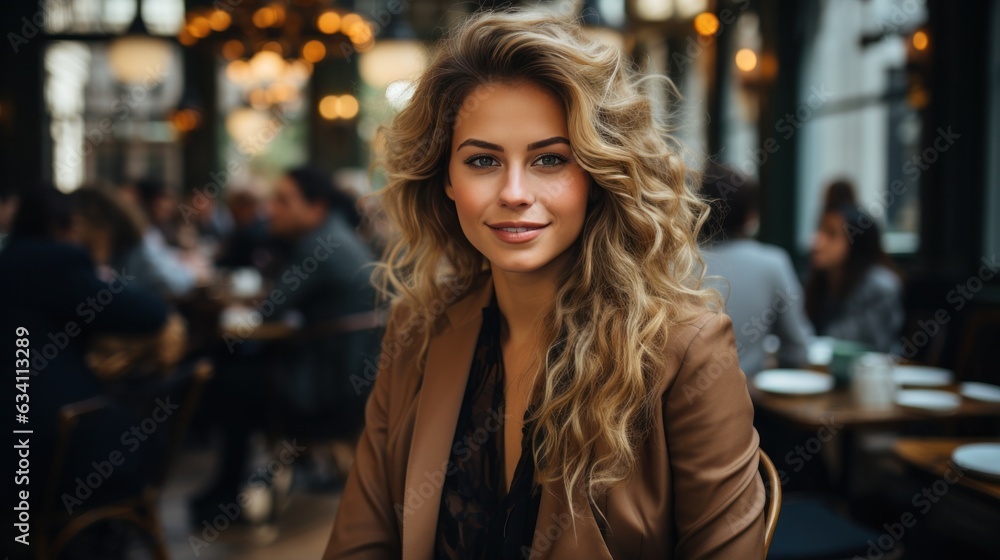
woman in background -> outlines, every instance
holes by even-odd
[[[891,260],[882,249],[879,227],[872,218],[853,205],[838,205],[825,209],[814,237],[811,255],[812,272],[806,286],[806,309],[818,335],[859,342],[878,352],[900,352],[899,339],[904,320],[904,311],[902,301],[903,286],[901,278]]]

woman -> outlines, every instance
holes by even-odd
[[[818,334],[865,344],[874,351],[900,353],[899,339],[904,320],[901,278],[881,246],[879,226],[870,217],[855,206],[845,204],[827,208],[824,212],[813,240],[811,255],[812,273],[806,287],[806,310]]]
[[[678,152],[655,119],[640,76],[614,50],[588,38],[575,23],[536,13],[512,10],[476,14],[460,26],[446,41],[384,138],[388,183],[379,194],[390,220],[401,230],[378,269],[383,290],[396,297],[376,371],[357,382],[375,384],[366,408],[366,422],[324,558],[592,558],[762,558],[764,486],[757,471],[759,440],[729,318],[718,312],[719,293],[700,288],[697,233],[707,214]]]

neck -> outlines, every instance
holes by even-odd
[[[554,299],[563,262],[568,255],[564,254],[540,270],[529,272],[509,272],[493,268],[492,275],[498,305],[502,318],[501,325],[502,340],[517,344],[535,339],[538,333],[534,332],[536,321]]]

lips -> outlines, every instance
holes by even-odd
[[[502,241],[509,243],[521,243],[529,241],[537,237],[548,224],[528,222],[499,222],[491,224],[487,224],[498,238]]]
[[[523,232],[542,228],[549,224],[526,222],[500,222],[492,224],[486,224],[492,228],[512,232]]]

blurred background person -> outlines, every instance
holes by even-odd
[[[278,424],[281,433],[312,439],[353,441],[362,430],[368,390],[353,383],[363,374],[367,360],[377,360],[381,338],[374,309],[376,296],[370,278],[373,255],[354,230],[360,221],[351,198],[336,190],[328,175],[307,166],[289,170],[279,181],[270,204],[268,225],[270,234],[290,242],[293,248],[280,275],[272,280],[279,297],[267,300],[274,308],[261,313],[264,323],[256,331],[274,342],[257,345],[253,339],[230,341],[217,354],[218,372],[208,394],[209,406],[222,430],[224,444],[214,483],[191,502],[193,524],[217,516],[219,503],[232,503],[245,477],[252,433]]]
[[[30,358],[31,477],[30,496],[43,498],[53,464],[60,407],[117,391],[122,387],[104,382],[91,366],[90,345],[100,336],[164,335],[157,342],[175,341],[177,323],[171,323],[169,309],[163,300],[131,283],[128,277],[115,274],[109,283],[99,277],[89,252],[79,245],[87,228],[73,209],[74,198],[48,186],[38,186],[23,193],[7,246],[0,255],[0,327],[6,333],[15,333],[19,326],[27,330],[32,344]],[[91,507],[137,494],[152,474],[161,448],[155,435],[116,465],[112,476],[105,477],[81,499],[78,481],[94,473],[94,462],[106,461],[111,452],[122,450],[121,436],[144,419],[133,412],[126,397],[89,416],[85,424],[73,434],[66,454],[61,460],[61,473],[55,489],[58,503],[44,505],[60,512],[68,509],[66,495],[82,503],[69,502],[72,506]],[[116,558],[114,539],[110,539],[111,550],[90,548],[93,543],[78,538],[74,546],[78,558]],[[160,356],[141,356],[156,360]]]
[[[266,215],[259,192],[255,185],[249,183],[231,187],[227,194],[227,207],[233,223],[232,229],[222,240],[215,262],[215,266],[226,269],[234,269],[250,267],[255,268],[265,274],[272,273],[274,267],[283,257],[287,243],[274,237],[269,233]]]
[[[158,293],[166,297],[177,298],[189,294],[201,276],[208,276],[207,263],[200,259],[197,253],[183,252],[176,246],[177,234],[173,221],[177,210],[177,203],[170,191],[162,182],[146,179],[130,183],[122,187],[123,196],[142,211],[146,222],[146,227],[143,233],[143,244],[147,266],[138,272],[142,275],[142,282],[147,285],[154,286]]]
[[[143,217],[133,208],[128,207],[117,193],[108,188],[92,186],[84,186],[70,194],[73,204],[73,211],[78,224],[79,241],[88,251],[99,270],[106,279],[111,270],[131,274],[147,266],[142,246],[143,234]],[[148,290],[155,286],[146,286]]]
[[[813,240],[810,258],[811,272],[806,285],[806,311],[818,334],[861,343],[868,346],[872,351],[899,353],[901,349],[899,339],[905,318],[902,279],[888,255],[882,250],[880,229],[873,219],[856,206],[840,205],[824,211]]]
[[[845,178],[841,178],[830,182],[824,190],[823,211],[831,210],[845,205],[852,206],[857,206],[858,204],[855,185],[851,181]]]
[[[726,311],[733,321],[741,367],[749,376],[766,367],[801,367],[806,365],[808,345],[814,333],[811,325],[805,314],[803,290],[788,254],[781,248],[761,243],[753,238],[759,222],[758,205],[759,190],[755,183],[732,169],[712,163],[704,173],[702,191],[711,206],[709,220],[704,229],[703,252],[707,266],[706,281],[726,297]],[[764,343],[771,334],[777,338],[776,364],[766,364],[768,351]]]

